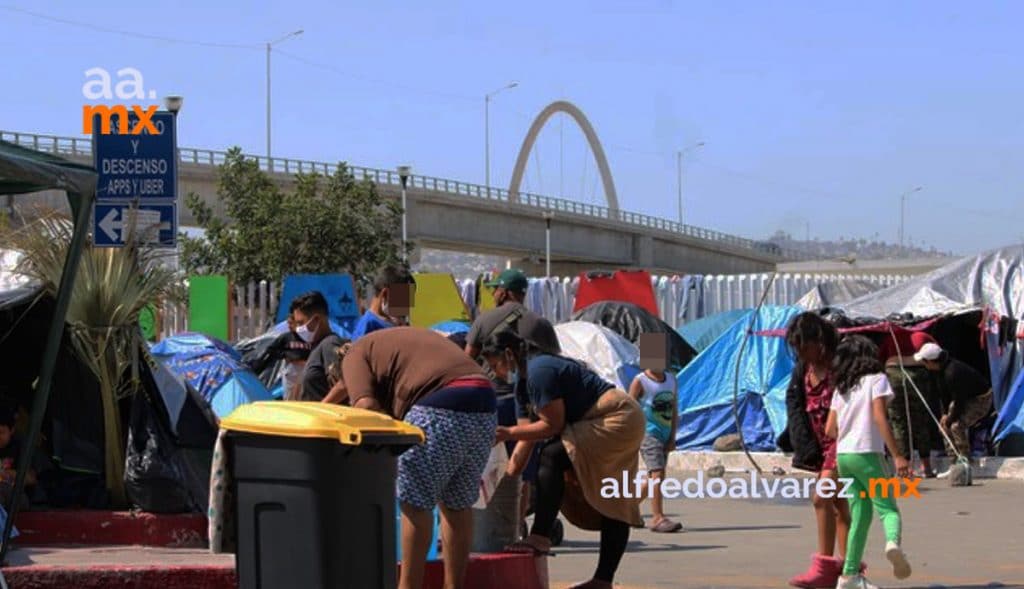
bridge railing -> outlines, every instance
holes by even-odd
[[[524,205],[547,210],[615,221],[682,235],[696,239],[711,241],[791,260],[806,260],[814,257],[805,253],[781,248],[774,245],[644,214],[620,210],[614,211],[604,206],[523,192],[519,192],[515,201]],[[90,139],[4,131],[0,131],[0,139],[36,150],[66,156],[92,158],[92,143]],[[469,197],[513,202],[509,190],[448,179],[417,175],[411,175],[408,180],[410,188],[427,190]],[[317,174],[332,175],[337,169],[339,164],[333,163],[245,154],[245,158],[256,160],[260,169],[267,172],[289,174]],[[217,166],[226,162],[227,152],[197,148],[179,147],[180,162],[187,164]],[[398,171],[347,165],[356,180],[368,180],[384,185],[400,186],[401,180]]]

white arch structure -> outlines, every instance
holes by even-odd
[[[584,114],[578,107],[567,101],[556,101],[544,108],[534,120],[525,137],[516,161],[509,188],[509,202],[518,202],[520,188],[530,152],[533,147],[540,132],[549,119],[556,113],[561,112],[570,115],[580,128],[589,144],[599,170],[608,207],[613,213],[618,211],[618,201],[609,165],[604,151],[593,127]]]

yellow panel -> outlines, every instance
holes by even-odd
[[[496,308],[493,296],[493,291],[496,289],[484,285],[484,280],[478,281],[479,287],[478,308],[480,313]]]
[[[467,307],[462,299],[453,277],[447,273],[415,273],[414,277],[416,282],[414,303],[410,319],[411,325],[428,328],[440,322],[454,320],[470,321]]]
[[[288,437],[336,439],[343,444],[360,445],[364,435],[375,436],[395,436],[395,443],[423,443],[424,437],[422,430],[378,412],[318,402],[292,402],[268,401],[242,405],[221,421],[221,428],[231,431]]]

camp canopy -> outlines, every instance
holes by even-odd
[[[783,337],[752,335],[743,344],[752,316],[754,333],[784,327],[801,310],[796,307],[766,307],[756,311],[748,311],[679,374],[679,430],[677,434],[677,447],[681,449],[710,449],[717,437],[737,432],[733,411],[733,398],[737,398],[742,435],[749,450],[770,451],[776,448],[776,439],[786,426],[785,396],[794,364]],[[735,372],[738,361],[740,368],[738,390],[735,385]]]
[[[88,222],[95,196],[97,174],[92,168],[71,162],[55,156],[24,148],[5,141],[0,141],[0,195],[21,194],[53,189],[66,191],[75,219],[75,230],[58,287],[53,317],[47,330],[46,346],[42,355],[28,435],[25,440],[17,464],[24,465],[31,459],[31,452],[38,439],[47,407],[62,337],[67,309],[88,227]],[[10,536],[19,506],[16,500],[24,490],[27,469],[19,467],[7,510],[9,516],[4,523],[0,552],[0,561],[4,560],[8,552]]]

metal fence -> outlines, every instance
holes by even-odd
[[[552,211],[618,222],[717,243],[744,250],[749,250],[786,260],[809,260],[814,257],[804,252],[780,248],[775,245],[657,217],[559,198],[522,192],[513,195],[505,189],[428,176],[415,175],[408,178],[409,188],[439,192],[467,197],[510,202]],[[92,158],[92,143],[90,139],[5,131],[0,131],[0,139],[36,150],[63,156]],[[334,174],[340,164],[246,154],[246,158],[256,160],[262,171],[286,174]],[[181,164],[218,166],[225,162],[228,152],[194,148],[181,147],[178,151]],[[401,186],[401,180],[397,171],[348,165],[349,169],[357,180],[369,180],[382,185]]]
[[[770,273],[740,275],[676,276],[652,276],[652,284],[661,319],[677,328],[688,322],[726,311],[756,307],[771,277]],[[239,341],[266,333],[274,325],[280,296],[278,283],[262,281],[233,287],[230,340]],[[899,275],[848,275],[778,274],[771,286],[765,301],[770,305],[793,305],[817,286],[850,281],[869,284],[878,289],[896,285],[910,277]],[[578,285],[578,278],[531,278],[526,301],[528,307],[555,323],[563,322],[570,318]],[[165,304],[161,311],[161,333],[163,337],[189,330],[187,305],[181,304]],[[461,295],[472,313],[477,309],[475,281],[463,280],[458,283]]]

